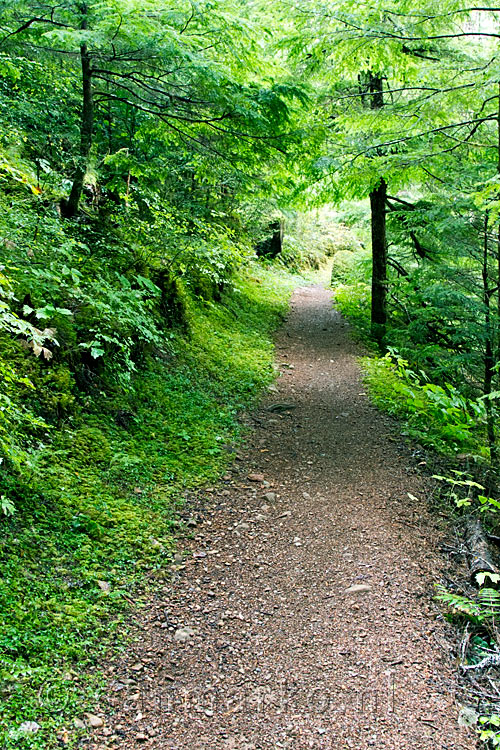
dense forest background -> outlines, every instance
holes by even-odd
[[[123,634],[123,614],[145,582],[162,576],[172,553],[174,534],[190,520],[182,502],[185,489],[216,479],[230,460],[241,431],[238,415],[274,377],[270,336],[284,310],[297,273],[317,269],[330,258],[336,300],[374,354],[364,364],[374,400],[406,421],[406,433],[452,462],[451,493],[462,507],[484,507],[494,519],[498,478],[498,408],[500,365],[500,77],[498,9],[486,2],[480,9],[455,0],[406,2],[309,2],[113,0],[44,2],[0,0],[0,555],[4,572],[0,586],[0,691],[5,705],[3,747],[48,748],[70,715],[99,688],[98,655]],[[44,717],[44,730],[27,733],[16,726]]]

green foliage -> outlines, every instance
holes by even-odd
[[[447,618],[452,621],[466,622],[466,627],[470,635],[467,662],[472,666],[497,653],[497,623],[500,612],[500,592],[493,586],[498,586],[500,576],[496,574],[485,573],[478,577],[478,582],[481,588],[475,596],[468,596],[447,590],[443,585],[438,585],[436,599],[442,602],[448,610]],[[500,734],[496,731],[500,724],[496,713],[478,717],[478,723],[480,728],[480,739],[486,741],[492,747],[499,746]],[[480,710],[485,711],[484,705]]]
[[[437,599],[447,605],[451,613],[465,617],[474,623],[480,625],[497,620],[500,613],[500,594],[495,588],[482,587],[475,598],[471,598],[448,591],[442,586],[438,586],[438,590]],[[479,653],[476,657],[478,662],[481,656]]]
[[[343,246],[348,245],[353,241],[346,229],[339,225],[335,220],[336,216],[329,205],[315,211],[287,213],[285,221],[285,228],[282,252],[280,258],[281,262],[288,268],[299,270],[306,268],[318,270],[331,257],[336,255]]]
[[[25,451],[25,435],[31,435],[35,432],[47,426],[42,419],[29,410],[24,403],[20,393],[30,393],[34,390],[34,386],[28,378],[20,375],[6,358],[4,349],[0,356],[0,464],[6,461],[11,465],[17,467],[24,462],[26,456]]]
[[[191,300],[189,337],[178,333],[169,340],[172,354],[149,354],[140,370],[131,374],[128,389],[94,395],[73,417],[28,451],[29,474],[4,473],[0,485],[2,512],[11,513],[10,498],[18,511],[2,521],[0,544],[1,581],[0,586],[0,660],[3,707],[2,747],[8,749],[57,747],[56,734],[94,701],[100,682],[91,676],[106,650],[125,644],[124,614],[132,599],[140,602],[145,580],[153,581],[167,577],[176,535],[182,525],[183,490],[217,478],[228,464],[240,435],[238,415],[274,377],[271,333],[285,311],[294,279],[286,274],[254,265],[234,280],[234,289],[224,294],[221,305]],[[43,728],[29,738],[15,729],[26,720],[37,721]],[[104,580],[110,590],[99,587]]]
[[[488,494],[481,494],[486,492],[485,487],[472,479],[464,471],[452,470],[453,476],[448,477],[437,475],[432,477],[444,483],[448,486],[447,497],[452,500],[458,508],[472,508],[480,513],[497,514],[500,509],[500,501],[492,497]],[[483,574],[489,576],[492,582],[498,583],[500,577],[493,574]],[[481,586],[485,582],[481,580],[479,582]]]
[[[483,491],[485,490],[484,486],[470,478],[465,471],[452,470],[452,476],[448,476],[434,475],[433,478],[446,484],[446,497],[450,500],[459,508],[471,508],[478,490]],[[484,509],[488,499],[482,495],[478,495],[477,499],[480,503],[479,510]],[[496,501],[492,499],[491,508]]]
[[[363,342],[369,343],[371,294],[370,286],[365,282],[356,282],[348,285],[336,283],[334,287],[334,295],[335,303],[341,313],[353,323],[356,332]]]
[[[353,325],[357,336],[362,340],[365,345],[370,345],[371,269],[371,260],[370,251],[366,248],[367,238],[366,224],[367,212],[367,203],[361,202],[346,202],[341,205],[334,215],[337,222],[341,222],[339,226],[339,234],[333,255],[332,265],[331,284],[334,290],[335,303],[341,313],[347,317]]]
[[[487,743],[492,747],[500,747],[500,731],[497,730],[500,726],[500,716],[496,714],[490,714],[492,715],[479,717],[479,723],[481,724],[482,728],[479,735],[480,740]]]
[[[403,418],[406,423],[406,434],[424,445],[435,449],[439,452],[449,456],[460,454],[484,455],[485,408],[483,401],[467,399],[452,383],[441,386],[428,382],[426,375],[422,370],[418,373],[408,367],[408,362],[392,351],[381,357],[371,357],[362,359],[362,365],[367,385],[376,404],[393,415]]]

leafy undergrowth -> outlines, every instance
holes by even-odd
[[[368,387],[371,398],[378,407],[405,421],[403,434],[449,458],[470,456],[479,461],[487,458],[487,450],[484,441],[486,410],[482,399],[468,399],[460,393],[456,387],[448,383],[443,386],[428,382],[423,372],[417,373],[409,367],[408,363],[392,351],[381,357],[364,357],[361,361],[365,382]]]
[[[31,455],[29,481],[3,478],[2,492],[18,509],[10,519],[2,520],[0,602],[0,698],[2,702],[0,744],[6,750],[52,748],[69,741],[64,728],[73,728],[73,720],[91,708],[100,687],[99,667],[105,652],[122,647],[126,641],[126,610],[140,602],[151,580],[167,574],[176,535],[182,528],[182,490],[212,481],[225,470],[240,435],[238,415],[274,377],[271,335],[282,315],[297,277],[255,265],[239,277],[220,303],[191,301],[189,338],[176,334],[172,339],[172,355],[151,356],[126,391],[92,400],[77,425],[62,426]],[[36,722],[40,728],[34,733],[19,730],[23,722]]]
[[[424,370],[400,356],[396,348],[390,347],[388,353],[382,356],[370,335],[370,289],[366,282],[352,282],[348,284],[334,284],[335,304],[352,325],[356,337],[370,352],[370,356],[362,357],[361,364],[365,381],[372,399],[379,408],[402,420],[405,424],[403,434],[424,446],[450,459],[466,457],[481,467],[488,457],[486,442],[486,413],[484,397],[472,398],[465,394],[456,384],[449,382],[439,384],[432,382]]]
[[[336,306],[340,311],[349,321],[353,327],[353,332],[357,340],[361,341],[367,348],[375,350],[375,346],[373,341],[370,336],[370,313],[371,295],[369,285],[361,281],[348,284],[334,284],[334,297]]]

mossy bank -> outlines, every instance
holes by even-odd
[[[0,652],[2,717],[0,743],[3,748],[53,748],[75,740],[74,719],[90,709],[100,689],[99,667],[105,653],[121,648],[127,640],[126,614],[156,581],[167,575],[178,533],[182,530],[183,491],[217,479],[231,460],[242,430],[237,417],[274,378],[272,332],[279,324],[297,277],[250,262],[217,303],[191,297],[185,299],[189,333],[172,331],[167,352],[149,353],[127,386],[87,399],[71,420],[65,420],[43,433],[28,457],[29,476],[6,472],[2,478],[2,493],[17,510],[1,521]],[[36,731],[26,731],[26,722],[35,722]],[[40,394],[47,400],[50,389]]]

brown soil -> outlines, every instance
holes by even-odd
[[[320,749],[469,750],[475,746],[474,737],[457,725],[459,706],[454,697],[454,668],[442,618],[432,600],[434,582],[439,579],[443,562],[438,554],[439,534],[425,505],[426,482],[416,471],[416,460],[392,435],[392,423],[370,405],[362,387],[356,358],[360,352],[349,336],[348,326],[332,308],[330,292],[319,286],[298,288],[293,297],[289,317],[276,342],[281,378],[254,416],[255,428],[224,485],[198,499],[199,524],[187,545],[193,554],[141,615],[142,641],[115,668],[104,730],[99,730],[97,748],[180,750]],[[350,586],[362,586],[365,590],[349,593]]]

